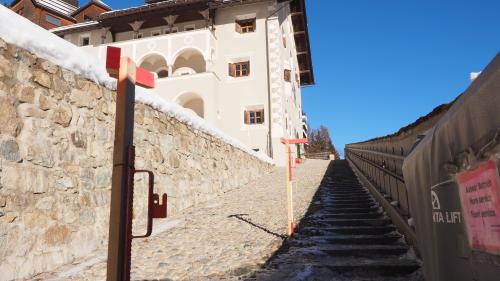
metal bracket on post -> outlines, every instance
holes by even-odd
[[[110,218],[108,252],[107,269],[107,281],[130,281],[132,239],[148,237],[152,232],[154,218],[165,218],[167,214],[167,194],[162,194],[162,203],[159,202],[160,196],[154,193],[154,175],[151,171],[143,170],[135,170],[135,148],[133,144],[134,113],[135,97],[135,86],[139,85],[148,88],[154,88],[155,84],[153,74],[144,69],[136,67],[131,58],[121,57],[121,48],[107,47],[106,67],[111,77],[117,78],[116,116],[115,127],[115,135],[113,155],[113,167],[111,197]],[[147,231],[145,235],[137,236],[132,236],[134,177],[135,173],[147,173],[149,178],[148,187],[148,210]]]
[[[281,143],[285,144],[285,149],[287,157],[286,181],[287,193],[287,215],[288,219],[287,224],[287,232],[288,236],[292,236],[295,229],[293,213],[293,193],[292,184],[293,180],[292,173],[292,166],[291,153],[290,144],[301,144],[309,142],[307,138],[297,139],[289,139],[281,138],[280,141]]]

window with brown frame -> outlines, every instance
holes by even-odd
[[[45,19],[47,22],[57,26],[61,26],[61,19],[60,19],[49,14],[47,14],[46,16],[45,14]]]
[[[84,36],[82,37],[81,38],[81,46],[86,46],[90,45],[90,37],[88,36]]]
[[[264,109],[262,108],[258,109],[251,109],[245,110],[244,115],[244,120],[245,124],[251,125],[258,124],[263,124],[264,122]]]
[[[250,63],[249,61],[245,61],[243,62],[233,63],[229,63],[228,67],[229,75],[229,76],[236,77],[240,77],[249,76],[250,72]]]
[[[285,69],[284,72],[284,80],[288,82],[292,81],[291,80],[291,70],[287,69]]]
[[[254,18],[252,19],[240,20],[236,20],[235,25],[236,32],[241,33],[247,33],[254,32],[256,28],[256,19]]]

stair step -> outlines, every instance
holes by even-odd
[[[319,196],[337,197],[340,198],[352,197],[365,198],[372,198],[371,194],[370,194],[367,192],[361,192],[357,194],[347,193],[349,194],[339,194],[332,192],[325,193],[327,192],[323,193],[320,193]]]
[[[306,264],[313,267],[322,268],[327,268],[338,273],[345,273],[357,271],[356,277],[368,277],[375,274],[386,276],[395,276],[403,274],[410,274],[417,270],[421,266],[418,262],[412,259],[397,259],[399,258],[379,259],[358,258],[348,259],[344,258],[340,259],[336,257],[329,258],[321,257],[309,257],[305,256],[298,261],[291,258],[284,262],[291,263],[297,263]],[[351,280],[358,280],[357,278]]]
[[[335,218],[342,219],[363,219],[378,218],[380,217],[384,214],[380,212],[371,212],[367,213],[367,212],[360,213],[356,213],[352,212],[353,213],[342,213],[318,215],[318,217],[327,218],[332,218],[337,219]]]
[[[352,234],[356,235],[367,234],[385,234],[396,230],[395,226],[391,225],[386,225],[382,226],[338,226],[324,227],[320,229],[316,228],[305,227],[300,230],[305,234],[318,235],[324,234],[327,235],[331,233],[342,234]]]
[[[410,248],[406,245],[334,245],[336,246],[322,247],[318,250],[332,256],[351,256],[364,257],[376,255],[401,255],[407,252]]]
[[[326,200],[323,200],[323,206],[326,207],[332,207],[337,208],[341,207],[348,208],[370,208],[375,207],[377,206],[375,202],[354,203],[342,203],[334,202]]]
[[[356,191],[341,191],[329,192],[329,194],[334,195],[365,195],[369,194],[368,192],[363,190],[358,190],[360,191],[354,190]]]
[[[395,243],[401,238],[401,235],[396,233],[386,233],[388,234],[370,235],[343,235],[321,236],[313,236],[309,238],[311,242],[327,244],[348,244],[365,245],[369,244],[376,245],[385,245]]]
[[[331,199],[332,200],[373,200],[373,197],[369,195],[357,195],[359,196],[353,195],[330,195],[328,196],[321,196],[321,198]]]
[[[391,222],[390,219],[386,218],[379,218],[377,219],[319,219],[315,221],[319,224],[325,225],[344,226],[381,226],[389,224]]]
[[[321,198],[323,201],[332,203],[343,204],[362,204],[360,203],[371,204],[376,203],[375,200],[371,199],[339,199],[325,198]]]
[[[379,210],[380,207],[376,205],[372,206],[364,207],[341,206],[335,205],[337,206],[324,206],[323,211],[325,212],[338,213],[357,212],[371,212]]]

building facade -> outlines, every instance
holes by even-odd
[[[79,6],[78,0],[15,0],[11,3],[10,7],[13,11],[29,19],[33,22],[47,29],[70,25],[86,21],[94,20],[99,15],[112,9],[100,0],[91,0],[83,6]]]
[[[194,111],[198,115],[230,135],[238,139],[256,151],[262,151],[275,159],[278,165],[285,163],[286,154],[280,138],[300,138],[306,136],[302,111],[301,87],[314,84],[304,0],[283,1],[273,0],[184,0],[180,1],[148,1],[142,6],[102,13],[93,20],[50,30],[56,34],[94,54],[104,61],[107,46],[121,47],[123,54],[132,58],[138,65],[155,73],[156,79],[156,92],[162,97]]]

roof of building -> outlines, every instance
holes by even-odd
[[[162,1],[156,0],[147,0],[144,5],[117,10],[111,10],[98,15],[96,18],[97,23],[86,25],[77,24],[50,30],[60,35],[90,30],[99,25],[105,26],[114,23],[124,23],[139,20],[143,20],[149,18],[148,14],[153,15],[163,14],[173,9],[181,9],[184,11],[189,11],[194,8],[201,9],[209,8],[214,9],[253,3],[266,2],[270,0],[166,0]],[[300,43],[303,48],[297,52],[297,57],[300,67],[300,82],[301,86],[313,85],[315,83],[313,70],[306,11],[305,0],[291,0],[290,3],[293,7],[291,12],[294,29],[294,35],[295,41]],[[278,0],[278,2],[286,2],[283,0]]]
[[[92,0],[88,1],[88,3],[83,6],[79,7],[69,3],[70,1],[60,0],[31,0],[34,5],[45,9],[53,12],[60,16],[64,17],[73,21],[76,22],[76,19],[73,18],[75,15],[85,9],[92,4],[98,5],[99,6],[106,10],[112,10],[111,7],[100,0]],[[12,7],[21,0],[14,0],[10,6]],[[71,1],[73,3],[78,4],[78,1]],[[78,24],[75,25],[79,26]]]
[[[101,20],[111,18],[126,16],[133,14],[146,12],[164,8],[170,8],[181,7],[190,5],[195,4],[201,4],[210,2],[212,0],[164,0],[166,1],[155,2],[150,4],[146,4],[139,6],[126,8],[126,9],[115,10],[103,13],[97,18]]]
[[[87,28],[94,27],[99,25],[99,22],[97,21],[87,21],[83,22],[70,25],[57,27],[49,30],[51,32],[55,33],[71,29],[78,28]]]
[[[300,70],[300,82],[301,86],[310,86],[315,84],[314,71],[313,72],[312,57],[310,43],[309,33],[305,0],[295,0],[294,3],[297,7],[292,13],[292,23],[294,27],[294,36],[296,42],[301,41],[305,44],[305,49],[297,53],[297,58],[300,65],[302,61],[302,66]],[[296,30],[296,23],[302,22],[302,30]],[[304,68],[304,64],[306,65]]]
[[[78,7],[72,5],[64,1],[60,0],[34,0],[37,4],[48,8],[58,12],[59,13],[64,15],[71,16],[72,13],[78,9]]]
[[[111,11],[112,9],[111,7],[102,1],[98,0],[90,0],[84,5],[80,7],[75,11],[71,14],[74,16],[81,12],[81,11],[85,9],[91,5],[94,4],[108,11]]]

